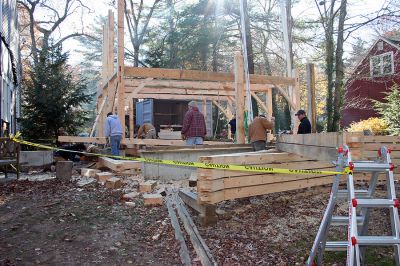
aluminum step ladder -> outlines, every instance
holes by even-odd
[[[342,175],[335,175],[332,187],[329,201],[308,259],[306,263],[307,266],[318,265],[322,265],[323,257],[325,251],[347,251],[347,265],[351,266],[356,265],[362,265],[367,246],[392,246],[394,249],[394,260],[396,266],[400,266],[400,224],[398,211],[399,201],[396,197],[393,171],[394,167],[390,157],[390,150],[385,147],[380,148],[378,152],[378,158],[374,161],[352,161],[351,154],[348,147],[338,148],[338,158],[336,164],[336,171],[341,172],[347,171],[347,190],[339,190],[339,185]],[[370,212],[372,208],[388,208],[390,212],[390,218],[392,235],[388,236],[367,236]],[[327,241],[328,232],[331,226],[340,226],[346,224],[348,228],[346,241]],[[369,185],[368,190],[355,190],[354,186],[353,175],[356,172],[368,172],[372,174]],[[383,199],[379,199],[374,197],[376,187],[378,180],[378,175],[385,172],[386,176],[387,197]],[[333,213],[338,199],[347,199],[349,206],[349,211],[348,216],[334,216]]]

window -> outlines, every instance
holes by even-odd
[[[370,59],[370,68],[371,76],[374,77],[388,75],[393,74],[394,70],[393,57],[393,52],[389,52],[380,55],[372,56]]]

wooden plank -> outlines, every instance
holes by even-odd
[[[381,143],[365,143],[364,142],[363,147],[365,151],[378,151],[381,147],[385,146],[393,151],[400,151],[400,143],[385,143],[379,142]]]
[[[264,112],[268,113],[268,109],[266,105],[264,103],[258,96],[256,93],[251,91],[251,95],[255,98],[257,102],[264,111]]]
[[[215,72],[203,71],[191,70],[171,69],[149,68],[129,67],[125,67],[126,76],[133,77],[140,77],[144,78],[148,77],[165,79],[184,80],[208,81],[227,82],[234,82],[234,76],[232,73],[224,72]],[[289,85],[295,85],[295,79],[292,78],[258,75],[250,74],[250,83],[255,84]]]
[[[170,88],[158,88],[146,87],[146,84],[141,84],[144,86],[140,87],[126,87],[126,93],[129,94],[133,94],[129,96],[135,97],[134,96],[139,93],[142,94],[162,94],[195,95],[202,95],[219,96],[217,95],[224,96],[234,96],[236,92],[232,91],[218,90],[196,89],[192,89]]]
[[[236,105],[236,142],[239,144],[244,144],[245,142],[244,116],[245,106],[245,91],[244,74],[243,61],[243,57],[239,51],[235,55],[235,62],[234,66],[235,70],[235,89],[236,97],[235,95]]]
[[[190,258],[188,249],[181,229],[175,212],[172,206],[172,204],[171,199],[167,199],[166,205],[167,205],[168,212],[171,220],[172,227],[174,228],[175,234],[175,238],[178,242],[180,246],[179,251],[181,261],[183,265],[187,266],[191,266],[191,260]]]
[[[134,121],[134,109],[133,98],[129,99],[129,138],[132,139],[134,138],[134,126],[135,128]]]
[[[167,89],[179,89],[202,90],[212,90],[221,92],[225,91],[226,92],[234,92],[235,90],[233,82],[215,82],[195,81],[173,80],[153,80],[146,83],[146,87],[150,88]],[[250,84],[251,91],[258,92],[265,92],[269,91],[274,86],[266,84]],[[130,78],[125,78],[126,87],[138,87],[141,83],[143,79],[135,78],[134,79]]]
[[[115,37],[114,20],[114,15],[112,11],[113,10],[108,10],[108,53],[107,66],[108,64],[107,74],[108,78],[111,78],[114,72],[114,41]]]
[[[364,136],[364,142],[371,142],[388,143],[400,143],[400,136]]]
[[[227,100],[226,96],[203,95],[184,95],[164,94],[150,94],[138,93],[138,94],[130,96],[128,97],[134,97],[138,99],[153,99],[174,100],[204,100],[202,99],[211,100],[222,100],[226,101]]]
[[[138,161],[124,160],[116,160],[111,158],[105,157],[100,157],[99,160],[99,164],[110,169],[114,171],[122,171],[130,169],[141,169],[143,163]]]
[[[259,164],[278,163],[294,161],[308,160],[310,159],[303,159],[306,157],[300,155],[292,154],[284,152],[275,152],[264,151],[260,152],[255,152],[237,153],[220,155],[206,156],[201,156],[200,159],[201,162],[217,163],[224,164],[229,164],[250,165],[254,164],[257,165]]]
[[[316,133],[316,123],[317,125],[316,116],[316,103],[315,82],[315,69],[314,64],[309,63],[308,62],[306,66],[307,78],[307,97],[308,101],[307,110],[308,110],[307,115],[310,119],[311,124],[312,128],[312,133]]]
[[[332,147],[310,146],[309,146],[298,144],[277,143],[277,146],[276,144],[278,150],[293,153],[300,155],[302,155],[310,158],[313,159],[325,162],[330,162],[337,159],[337,149]]]
[[[174,197],[176,204],[176,208],[179,216],[191,240],[192,245],[195,250],[198,257],[203,265],[211,266],[212,265],[217,265],[217,264],[205,242],[198,231],[196,226],[190,216],[190,215],[184,206],[183,200],[176,195]]]
[[[58,141],[68,143],[93,143],[102,144],[106,144],[106,138],[104,137],[86,137],[68,136],[59,136],[58,139]]]
[[[117,58],[118,66],[117,64],[118,82],[119,82],[118,89],[118,115],[122,128],[122,139],[125,139],[125,106],[124,102],[125,90],[125,79],[123,78],[125,74],[124,59],[124,20],[125,0],[118,0],[118,17],[117,21],[118,31],[117,37],[118,39]]]
[[[327,163],[316,161],[301,161],[299,162],[293,162],[268,164],[254,165],[255,166],[271,167],[275,168],[294,169],[305,169],[309,170],[314,169],[329,169],[334,172],[334,168],[331,163]],[[204,180],[209,180],[223,178],[240,177],[244,177],[252,175],[258,175],[262,173],[256,173],[240,171],[233,171],[214,169],[199,169],[198,174],[199,179]]]
[[[315,146],[330,147],[334,148],[339,147],[343,145],[343,136],[341,133],[333,132],[327,133],[302,134],[296,135],[283,134],[277,137],[277,142],[282,143],[289,143],[307,145]]]

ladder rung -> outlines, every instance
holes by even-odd
[[[361,198],[359,199],[366,198],[370,198],[371,196],[369,194],[368,190],[355,190],[355,194],[356,198]],[[348,190],[339,190],[337,193],[337,197],[343,199],[347,199],[348,197]]]
[[[384,246],[388,246],[393,245],[400,244],[400,239],[393,236],[358,236],[357,239],[357,243],[360,245],[365,245]]]
[[[347,250],[348,241],[327,241],[325,246],[325,250],[328,251],[343,251]]]
[[[379,208],[390,207],[394,205],[394,201],[393,200],[385,199],[357,199],[357,206],[364,207],[372,207]]]
[[[349,217],[347,216],[333,216],[331,222],[332,226],[336,226],[345,225],[347,226],[349,223]],[[358,216],[357,219],[357,223],[359,226],[362,225],[363,220],[362,216]]]
[[[354,166],[354,171],[371,172],[373,172],[380,171],[380,172],[389,170],[391,166],[387,163],[368,162],[353,162]]]

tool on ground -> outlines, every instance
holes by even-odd
[[[340,171],[349,166],[351,171],[347,175],[347,189],[343,190],[339,190],[339,184],[341,180],[341,175],[336,175],[333,183],[329,201],[306,265],[322,265],[323,256],[325,251],[347,251],[347,265],[351,266],[363,264],[367,246],[392,246],[394,249],[394,255],[395,265],[400,266],[400,224],[398,211],[399,201],[396,197],[393,171],[394,167],[390,157],[390,150],[385,147],[379,148],[377,161],[352,161],[350,152],[348,146],[338,149],[339,154],[336,164],[336,171]],[[371,211],[372,208],[388,208],[390,213],[391,235],[381,236],[368,236],[368,229]],[[343,225],[348,225],[347,240],[343,241],[327,241],[329,229],[334,226],[340,226]],[[356,190],[353,178],[354,172],[367,172],[372,174],[368,189],[364,190]],[[377,198],[375,194],[378,178],[381,173],[386,175],[387,198]],[[348,216],[334,216],[334,211],[338,199],[347,199],[349,206],[349,211]]]

